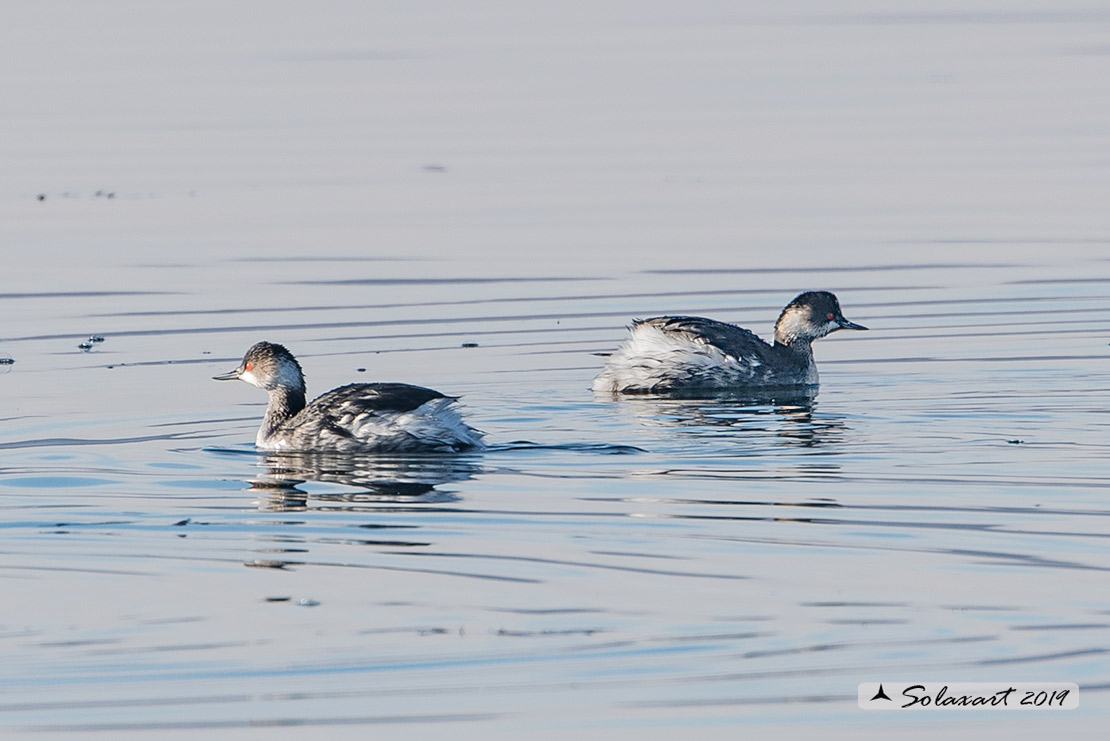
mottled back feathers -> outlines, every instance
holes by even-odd
[[[306,405],[304,376],[297,360],[285,347],[274,343],[258,342],[248,350],[237,369],[214,377],[218,380],[242,380],[267,391],[270,396],[266,411],[256,437],[256,445],[262,449],[310,452],[453,452],[482,447],[482,434],[464,423],[455,406],[456,399],[427,388],[401,383],[363,383],[346,385],[327,392]]]
[[[800,294],[784,308],[776,324],[774,344],[769,344],[747,329],[706,318],[689,316],[664,316],[633,322],[629,336],[613,354],[594,381],[593,388],[598,392],[663,394],[693,391],[817,386],[818,377],[811,346],[812,341],[839,329],[866,329],[843,318],[837,298],[831,293],[818,291]]]

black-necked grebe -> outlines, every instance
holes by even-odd
[[[422,452],[458,452],[482,447],[482,433],[465,424],[454,406],[456,399],[427,388],[401,383],[356,383],[337,388],[322,395],[306,405],[306,388],[301,367],[293,355],[282,345],[261,341],[248,350],[237,369],[214,377],[215,380],[242,380],[269,392],[269,401],[255,444],[265,450],[403,453]]]
[[[592,385],[598,392],[664,394],[703,390],[738,390],[763,388],[816,386],[819,378],[810,343],[839,329],[868,329],[845,319],[835,294],[820,291],[802,293],[786,306],[776,322],[774,344],[768,344],[750,331],[737,326],[701,317],[669,316],[634,321],[629,338],[613,353]]]

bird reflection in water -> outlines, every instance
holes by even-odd
[[[318,509],[381,510],[383,504],[439,504],[458,501],[458,495],[435,488],[443,484],[468,480],[481,469],[474,462],[461,457],[417,456],[360,456],[314,453],[272,453],[260,459],[261,473],[250,482],[250,489],[265,497],[260,503],[261,508],[270,511],[301,511],[309,509],[309,493],[298,487],[307,482],[338,484],[351,489],[343,492],[313,492],[311,498],[323,503]]]
[[[754,452],[774,445],[807,448],[835,445],[843,442],[848,423],[842,415],[816,413],[816,388],[792,388],[776,390],[767,390],[756,395],[750,393],[673,397],[623,397],[619,403],[619,409],[632,415],[643,425],[676,428],[685,436],[710,439],[751,448]]]

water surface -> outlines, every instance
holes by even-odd
[[[848,5],[724,11],[710,3],[628,9],[614,4],[551,8],[306,6],[104,9],[23,7],[1,33],[15,102],[4,116],[2,203],[9,267],[1,294],[6,409],[0,429],[0,569],[10,596],[0,624],[0,727],[15,737],[225,737],[362,736],[567,737],[901,736],[1092,733],[1109,687],[1106,601],[1110,272],[1106,207],[1110,15],[1044,5],[870,14]],[[632,318],[678,312],[736,321],[766,337],[784,303],[807,288],[831,289],[866,333],[838,333],[816,345],[823,386],[815,399],[613,399],[592,394],[589,382]],[[356,380],[403,380],[462,395],[470,420],[489,434],[490,451],[447,459],[270,457],[250,445],[265,402],[257,388],[210,382],[261,338],[284,343],[302,360],[312,394]],[[1065,714],[894,715],[859,711],[857,683],[896,680],[1078,682],[1082,706]]]

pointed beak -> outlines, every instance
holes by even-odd
[[[238,380],[242,372],[242,368],[237,368],[229,372],[211,377],[215,380]]]
[[[843,329],[866,330],[868,329],[868,327],[852,322],[841,316],[837,320],[839,327]]]

